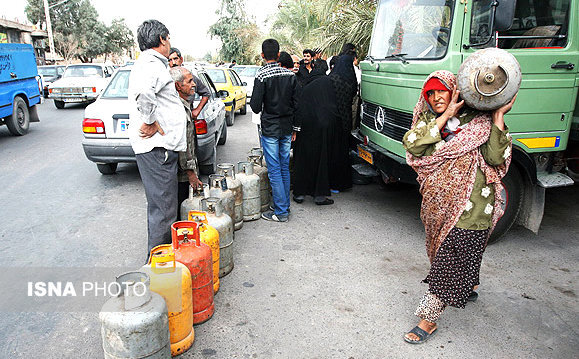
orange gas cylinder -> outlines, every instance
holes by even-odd
[[[193,312],[193,324],[199,324],[204,322],[211,318],[214,312],[214,298],[213,281],[212,258],[211,248],[207,244],[200,242],[200,235],[197,223],[190,221],[179,221],[172,224],[171,228],[172,238],[172,245],[175,252],[175,256],[176,260],[184,264],[189,270],[191,274],[192,288]]]
[[[220,256],[219,241],[219,234],[216,229],[208,224],[206,212],[198,211],[190,211],[188,217],[189,220],[198,224],[201,242],[205,243],[211,248],[213,263],[213,283],[214,293],[218,292],[220,286],[219,273],[219,260]]]
[[[176,261],[175,254],[171,245],[167,244],[158,246],[152,249],[148,264],[141,269],[150,276],[150,290],[162,296],[167,304],[169,320],[169,327],[171,347],[171,355],[174,356],[181,354],[190,348],[194,340],[192,299],[191,276],[189,269],[184,265]]]

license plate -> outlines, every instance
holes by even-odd
[[[371,164],[373,164],[373,155],[369,152],[363,149],[359,146],[357,147],[358,151],[358,156],[366,161]]]
[[[121,132],[124,132],[128,130],[129,125],[128,121],[123,120],[121,121],[120,122],[120,127],[119,127]]]
[[[81,98],[64,98],[63,101],[66,102],[80,102],[81,100]]]

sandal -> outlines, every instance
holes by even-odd
[[[404,335],[404,339],[407,343],[414,344],[421,344],[425,342],[433,335],[434,335],[437,330],[437,328],[436,328],[430,333],[429,333],[417,326],[410,331],[406,334],[412,333],[416,335],[419,339],[420,340],[414,340],[410,339],[405,336]]]
[[[476,302],[476,301],[478,298],[478,294],[477,292],[473,290],[467,298],[467,301],[470,302]]]

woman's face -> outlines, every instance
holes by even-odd
[[[436,114],[440,114],[444,113],[447,108],[449,104],[451,99],[451,95],[450,91],[442,90],[430,90],[426,93],[428,102]]]

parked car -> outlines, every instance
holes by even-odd
[[[206,70],[218,90],[226,90],[229,94],[229,96],[223,99],[226,110],[226,122],[228,126],[232,126],[234,123],[234,116],[236,111],[239,110],[242,115],[247,114],[247,100],[246,91],[244,87],[246,84],[240,78],[233,68],[207,68]]]
[[[251,97],[253,89],[255,79],[257,72],[260,68],[260,66],[252,65],[240,65],[233,68],[237,73],[240,77],[241,81],[246,83],[245,87],[247,95],[247,97]]]
[[[74,64],[67,66],[62,78],[52,83],[49,89],[49,98],[53,99],[56,108],[63,109],[66,103],[75,103],[94,102],[101,92],[106,86],[110,77],[114,73],[114,68],[110,65],[94,63],[87,63],[83,64]]]
[[[61,65],[46,65],[44,66],[38,66],[38,72],[42,79],[43,87],[43,94],[44,98],[48,98],[49,94],[49,90],[48,89],[51,84],[57,80],[61,78],[67,66]]]
[[[135,156],[130,144],[128,130],[130,123],[129,112],[128,89],[131,66],[126,66],[117,70],[106,88],[94,103],[86,107],[83,123],[84,138],[82,144],[86,157],[96,163],[99,171],[103,174],[112,174],[116,172],[118,162],[135,162]],[[227,92],[218,92],[208,75],[203,71],[194,71],[195,75],[203,81],[211,91],[211,96],[195,123],[197,138],[197,148],[196,152],[201,173],[208,174],[215,172],[217,163],[217,145],[225,144],[227,137],[227,128],[225,124],[225,107],[220,96],[227,96]],[[201,99],[196,95],[194,102],[195,107]]]

